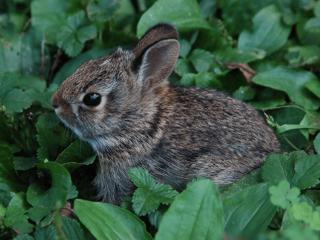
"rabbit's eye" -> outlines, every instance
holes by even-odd
[[[98,93],[88,93],[88,95],[87,93],[83,99],[83,103],[88,106],[93,107],[98,106],[101,102],[101,95]]]

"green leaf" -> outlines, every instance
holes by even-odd
[[[21,112],[25,109],[29,108],[32,104],[33,103],[33,99],[31,98],[30,97],[27,91],[24,91],[20,89],[13,89],[4,96],[1,100],[1,104],[5,106],[5,110],[9,113],[14,113]]]
[[[35,233],[34,232],[35,238],[37,240],[58,240],[56,230],[54,226],[52,225],[45,227],[37,227]]]
[[[64,148],[69,144],[70,144],[71,138],[70,134],[64,128],[60,126],[60,122],[57,117],[57,116],[52,113],[50,114],[44,114],[39,117],[36,124],[37,132],[37,140],[39,144],[39,147],[37,151],[37,156],[40,161],[44,161],[46,159],[51,160],[55,160],[60,151]]]
[[[18,236],[13,239],[14,240],[34,240],[34,238],[28,234],[19,234]]]
[[[35,167],[38,161],[37,160],[35,157],[14,157],[13,159],[14,169],[16,170],[20,170],[24,171],[32,168]]]
[[[244,31],[240,34],[238,42],[238,49],[246,51],[252,51],[257,49],[266,51],[269,55],[282,47],[286,42],[290,32],[290,28],[282,23],[281,18],[281,14],[279,10],[273,5],[261,9],[254,17],[253,20],[253,32]]]
[[[238,191],[231,193],[224,198],[225,224],[226,223],[225,229],[228,234],[232,236],[245,236],[252,239],[255,239],[258,233],[266,229],[276,212],[276,207],[272,205],[269,199],[268,184],[263,183],[247,187]]]
[[[286,181],[291,182],[294,175],[295,174],[294,169],[294,165],[296,160],[295,155],[291,154],[292,155],[282,154],[272,154],[267,157],[267,158],[262,168],[262,176],[264,181],[269,182],[274,185],[278,183],[283,180],[288,180]],[[302,153],[297,156],[304,156],[306,155]]]
[[[180,84],[183,86],[187,87],[194,86],[195,84],[195,80],[196,74],[192,73],[188,73],[184,74],[182,78],[180,80]]]
[[[104,203],[93,202],[77,199],[75,202],[75,213],[79,218],[82,224],[84,224],[91,233],[95,236],[97,240],[114,239],[138,239],[136,240],[145,239],[151,239],[151,236],[146,231],[144,223],[132,213],[126,210],[116,206],[110,204]]]
[[[180,45],[180,56],[184,58],[186,58],[189,53],[191,49],[191,47],[192,47],[190,42],[184,39],[180,39],[179,41]]]
[[[316,18],[313,18],[308,20],[305,25],[305,30],[308,31],[318,33],[320,32],[320,17]]]
[[[269,192],[271,196],[270,201],[276,206],[278,206],[284,209],[286,209],[294,203],[299,201],[300,190],[296,187],[290,188],[290,185],[288,181],[282,180],[278,185],[270,187]]]
[[[319,132],[315,138],[313,144],[314,142],[314,147],[318,155],[320,155],[320,134]]]
[[[220,82],[215,76],[212,72],[200,72],[194,76],[195,78],[195,84],[197,87],[206,88],[217,88],[217,89],[221,88],[221,84]]]
[[[256,94],[254,89],[252,87],[246,86],[241,86],[233,93],[233,97],[239,100],[244,101],[252,100]]]
[[[162,219],[157,233],[155,239],[158,240],[183,239],[187,240],[188,239],[222,239],[223,237],[224,228],[223,209],[218,190],[217,188],[211,180],[202,179],[193,182],[188,185],[185,191],[178,195]]]
[[[301,189],[306,189],[311,187],[319,183],[320,173],[320,155],[308,155],[302,151],[298,151],[287,154],[272,154],[267,158],[265,163],[262,169],[262,176],[265,181],[275,184],[283,180],[287,181],[291,184]]]
[[[27,200],[32,206],[36,207],[45,208],[49,210],[54,209],[59,209],[65,206],[67,199],[68,194],[71,188],[72,183],[71,182],[71,178],[69,173],[64,167],[57,163],[53,162],[42,163],[38,164],[38,168],[49,171],[51,178],[51,187],[45,191],[39,184],[34,183],[29,186],[27,193]]]
[[[31,6],[32,24],[38,29],[47,35],[48,40],[51,44],[57,40],[57,35],[60,31],[60,27],[65,23],[66,15],[66,11],[68,6],[68,2],[61,0],[36,0],[31,2]]]
[[[13,154],[9,146],[3,145],[0,144],[0,183],[8,189],[12,191],[18,191],[23,189],[24,188],[22,184],[19,180],[14,169],[13,162]]]
[[[79,140],[77,140],[72,143],[59,154],[56,160],[56,162],[57,162],[70,169],[74,169],[80,166],[87,165],[89,165],[93,163],[96,157],[96,155],[88,144]]]
[[[201,73],[202,72],[206,72],[210,69],[210,65],[211,67],[214,60],[214,55],[209,52],[202,49],[196,49],[194,50],[193,50],[190,56],[190,60],[197,71],[197,72]]]
[[[4,222],[4,224],[8,227],[12,228],[20,233],[29,233],[33,230],[33,225],[28,222],[28,217],[25,215],[26,211],[26,207],[23,194],[19,193],[20,194],[13,194],[13,197],[10,202],[7,208],[5,217]]]
[[[318,155],[306,155],[305,157],[301,156],[298,159],[295,165],[295,174],[292,180],[293,185],[294,185],[300,188],[300,189],[304,189],[309,188],[319,183],[320,173],[320,156]]]
[[[148,171],[142,168],[134,168],[129,170],[129,175],[131,180],[137,187],[133,195],[132,201],[134,210],[137,215],[144,215],[151,212],[155,210],[159,207],[161,203],[164,204],[170,204],[178,194],[172,187],[166,184],[157,183],[154,179],[148,172]]]
[[[288,61],[290,65],[297,66],[302,66],[316,64],[320,62],[320,48],[317,46],[296,46],[292,47],[288,47],[288,53],[286,54],[286,58]]]
[[[89,19],[94,22],[103,23],[109,20],[113,17],[113,15],[118,8],[119,6],[119,1],[115,0],[90,0],[89,3],[86,8]]]
[[[318,80],[313,80],[315,81],[311,81],[307,82],[305,86],[306,86],[306,88],[319,98],[320,98],[320,81]]]
[[[62,217],[62,230],[66,238],[66,239],[75,240],[86,240],[83,229],[81,227],[78,221],[75,220],[67,217]]]
[[[320,101],[309,94],[306,90],[305,85],[309,82],[318,81],[315,75],[310,72],[305,71],[301,70],[296,70],[283,67],[277,67],[277,68],[259,73],[252,79],[253,82],[259,85],[282,91],[287,93],[290,99],[294,102],[308,109],[313,110],[317,109],[320,105]]]
[[[179,74],[178,75],[183,77],[184,76],[187,74],[192,72],[193,70],[193,69],[189,61],[185,59],[178,59],[178,60],[175,67],[175,73]]]
[[[84,26],[85,22],[85,15],[84,11],[80,11],[72,15],[67,18],[67,23],[61,27],[59,32],[57,36],[58,40],[58,46],[64,49],[64,50],[69,56],[73,57],[79,54],[83,48],[86,41],[91,39],[95,37],[97,33],[96,27],[94,25]]]
[[[158,23],[166,22],[174,25],[181,31],[186,31],[198,29],[209,29],[209,24],[203,19],[201,15],[199,6],[196,0],[177,0],[173,1],[169,0],[158,0],[143,14],[138,23],[137,30],[137,36],[140,37],[151,27]]]
[[[4,72],[8,73],[19,72],[25,74],[38,73],[40,69],[39,70],[40,60],[40,43],[32,30],[26,33],[16,34],[9,37],[0,37],[0,72]],[[32,61],[29,60],[32,59]]]
[[[309,204],[306,202],[300,202],[293,204],[293,206],[289,209],[289,213],[292,215],[294,219],[302,221],[309,225],[309,226],[311,229],[319,231],[320,229],[320,214],[319,210],[313,210],[313,207]]]

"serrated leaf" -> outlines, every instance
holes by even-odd
[[[158,23],[166,22],[175,25],[179,30],[184,31],[199,29],[209,29],[209,24],[203,19],[201,15],[199,6],[196,0],[177,0],[173,1],[169,0],[158,0],[142,15],[138,23],[137,30],[137,36],[140,37],[151,27]]]
[[[158,231],[155,237],[156,240],[160,240],[183,239],[187,240],[200,239],[222,239],[224,230],[223,208],[219,193],[217,188],[211,180],[205,179],[201,179],[190,183],[184,191],[178,195],[162,218]]]
[[[113,17],[113,15],[118,8],[120,3],[116,0],[90,0],[89,3],[86,8],[89,19],[94,22],[103,23],[109,20]]]
[[[50,43],[56,42],[57,38],[57,35],[60,31],[60,27],[65,23],[66,15],[66,11],[68,7],[68,2],[61,0],[36,0],[31,2],[32,25],[41,31],[46,34],[47,38]]]
[[[16,231],[20,232],[21,233],[29,233],[33,230],[33,226],[32,224],[28,222],[28,217],[25,215],[26,211],[26,206],[24,200],[24,195],[20,193],[18,194],[14,194],[7,208],[5,217],[4,222],[4,224],[8,227],[12,228]]]
[[[253,82],[259,85],[282,91],[287,93],[288,97],[294,102],[308,109],[313,110],[317,109],[320,105],[320,101],[306,92],[305,85],[310,82],[318,81],[316,76],[310,72],[300,70],[296,70],[283,67],[277,67],[277,68],[259,73],[252,79]]]
[[[313,186],[319,183],[320,173],[320,156],[318,155],[306,155],[308,156],[298,158],[298,159],[295,165],[295,174],[292,180],[293,184],[301,189],[305,189]]]
[[[166,184],[157,183],[151,175],[145,169],[141,168],[134,168],[129,170],[129,175],[132,182],[138,187],[133,195],[132,201],[134,210],[137,215],[144,215],[151,212],[155,210],[159,207],[161,203],[164,204],[170,204],[178,194],[172,187]]]
[[[93,202],[77,199],[75,202],[75,213],[79,218],[82,224],[86,226],[89,231],[95,236],[97,240],[114,239],[151,239],[151,236],[146,231],[144,223],[132,213],[124,209],[110,204],[104,203]]]
[[[268,184],[263,183],[250,186],[235,192],[231,193],[224,198],[225,224],[225,229],[228,234],[232,236],[245,236],[249,238],[255,238],[259,232],[265,230],[270,223],[272,219],[276,212],[276,207],[271,204],[269,197],[268,188],[269,188]]]
[[[273,5],[265,7],[261,10],[254,16],[253,21],[253,32],[244,31],[240,34],[238,42],[238,49],[246,51],[253,51],[257,49],[263,50],[270,54],[274,52],[283,46],[286,42],[290,32],[290,27],[283,24],[281,20],[281,14],[279,10]]]
[[[320,155],[309,155],[302,151],[297,151],[287,154],[272,154],[267,158],[265,163],[262,169],[262,175],[264,180],[273,184],[276,184],[282,180],[286,180],[291,184],[301,189],[306,189],[313,186],[319,182],[320,174]]]
[[[267,157],[265,162],[262,168],[262,176],[264,181],[269,182],[272,184],[276,184],[281,181],[284,180],[288,180],[286,181],[291,182],[293,177],[295,173],[294,170],[294,166],[296,159],[293,155],[281,154],[272,154]],[[301,156],[305,156],[305,154],[301,152]]]
[[[96,27],[94,25],[84,26],[85,22],[85,15],[84,11],[79,11],[68,17],[67,20],[66,25],[62,26],[57,36],[58,40],[58,46],[64,49],[64,50],[69,56],[73,57],[79,54],[83,48],[86,41],[91,39],[95,37],[97,33]]]

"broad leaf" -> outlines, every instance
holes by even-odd
[[[270,202],[268,190],[269,185],[264,183],[247,187],[236,192],[234,192],[224,198],[224,205],[225,217],[226,227],[225,225],[226,232],[232,236],[245,236],[249,238],[255,239],[259,232],[264,231],[270,223],[272,219],[276,212],[276,207]]]
[[[179,30],[184,31],[198,29],[205,29],[209,28],[208,23],[203,19],[201,15],[199,6],[196,0],[177,0],[173,1],[169,0],[159,0],[154,3],[152,7],[145,12],[140,19],[138,23],[137,30],[137,36],[140,37],[151,27],[158,23],[166,22],[175,25]]]
[[[84,232],[79,223],[79,222],[74,219],[67,217],[62,217],[62,223],[61,221],[62,226],[62,230],[67,239],[73,240],[86,240],[86,238],[84,234]]]
[[[125,239],[127,240],[134,239],[138,240],[143,239],[151,239],[151,237],[146,231],[144,223],[132,213],[124,209],[110,204],[104,203],[93,202],[77,199],[75,202],[75,213],[79,218],[82,224],[84,224],[91,233],[95,236],[97,240],[114,239]]]
[[[318,81],[315,75],[310,72],[299,70],[295,70],[283,67],[277,67],[277,68],[259,73],[252,79],[253,82],[259,85],[272,88],[281,91],[286,92],[290,99],[294,102],[308,109],[313,110],[317,109],[320,105],[320,101],[307,92],[305,86],[306,84],[314,81]]]
[[[12,191],[18,191],[24,189],[23,185],[19,180],[14,169],[13,162],[13,154],[9,146],[3,145],[0,144],[0,181],[1,185],[7,189],[9,189]]]
[[[89,165],[93,163],[96,157],[96,155],[88,144],[79,140],[76,140],[76,141],[72,143],[59,154],[56,160],[56,162],[63,164],[66,168],[72,169],[85,165]]]
[[[190,58],[190,59],[197,72],[205,72],[209,70],[212,65],[214,60],[214,55],[209,52],[202,49],[196,49],[191,53]]]
[[[71,189],[71,178],[69,173],[64,167],[57,163],[53,162],[42,163],[38,164],[38,168],[49,171],[51,178],[51,187],[45,191],[40,184],[31,184],[27,192],[27,200],[32,206],[45,208],[49,210],[54,209],[58,209],[64,207],[66,203],[68,194]]]
[[[222,239],[224,226],[223,211],[222,203],[217,188],[211,180],[202,179],[193,182],[188,185],[186,190],[179,194],[161,220],[160,226],[155,238],[157,240],[168,240],[183,239],[187,240],[202,239]]]
[[[318,133],[314,140],[314,147],[318,155],[320,155],[320,133]]]
[[[285,25],[282,21],[280,11],[273,5],[261,9],[253,19],[253,32],[243,31],[240,35],[238,43],[238,47],[240,50],[251,51],[258,49],[263,50],[270,54],[282,47],[286,42],[290,32],[290,27]]]

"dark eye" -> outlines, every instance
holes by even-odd
[[[98,93],[90,93],[86,94],[83,100],[83,103],[88,106],[92,107],[97,106],[101,103],[101,95]]]

